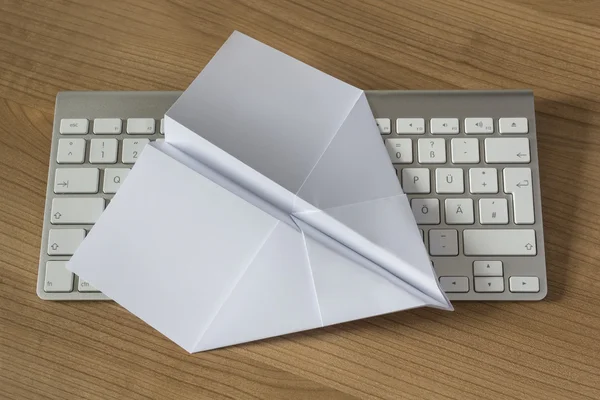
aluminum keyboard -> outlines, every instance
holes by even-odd
[[[367,96],[389,155],[404,189],[410,199],[412,209],[442,286],[451,300],[538,300],[545,297],[547,290],[533,95],[531,91],[368,91]],[[65,264],[89,231],[123,181],[145,145],[151,141],[164,139],[162,117],[181,92],[64,92],[57,96],[37,290],[41,298],[51,300],[102,300],[107,298],[86,282],[65,269]]]

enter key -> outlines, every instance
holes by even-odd
[[[513,203],[513,212],[515,224],[532,224],[535,222],[532,184],[532,176],[530,168],[505,168],[503,172],[504,182],[504,191],[512,195]]]

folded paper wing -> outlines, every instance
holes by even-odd
[[[238,32],[233,34],[165,116],[166,143],[149,144],[115,197],[70,261],[69,268],[188,351],[195,352],[426,305],[451,309],[450,303],[440,289],[407,200],[400,187],[363,92]]]

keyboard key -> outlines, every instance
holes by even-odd
[[[439,203],[438,199],[412,199],[411,204],[412,210],[417,224],[440,224],[440,214]]]
[[[469,170],[470,192],[473,193],[497,193],[498,189],[497,170],[494,168],[472,168]]]
[[[450,225],[453,224],[474,224],[474,215],[473,200],[470,198],[462,198],[458,199],[445,199],[445,211],[446,223]]]
[[[479,208],[480,224],[508,224],[508,211],[507,200],[503,198],[490,198],[486,199],[479,199]]]
[[[152,118],[129,118],[127,121],[127,134],[155,134],[155,120]]]
[[[418,156],[419,162],[424,164],[429,163],[446,163],[446,152],[445,139],[439,138],[432,138],[428,139],[418,139]]]
[[[463,232],[464,254],[468,256],[484,256],[513,255],[534,256],[537,254],[536,245],[536,237],[534,229],[465,229]]]
[[[465,293],[469,291],[469,281],[468,277],[462,276],[441,276],[439,279],[441,288],[447,293]]]
[[[61,119],[60,126],[59,130],[61,134],[87,134],[88,130],[88,125],[89,123],[87,119]]]
[[[425,122],[423,118],[398,118],[396,121],[396,132],[399,134],[421,134],[425,133]]]
[[[98,193],[99,171],[97,168],[57,168],[55,172],[54,193]]]
[[[106,168],[104,172],[103,192],[107,194],[112,194],[116,193],[127,176],[130,171],[130,168]]]
[[[417,193],[430,193],[430,174],[429,169],[425,168],[404,168],[402,171],[402,187],[404,192],[408,194]]]
[[[440,194],[455,193],[464,193],[463,170],[459,168],[436,168],[436,192]]]
[[[89,159],[90,163],[107,163],[111,164],[117,162],[118,141],[114,138],[109,138],[105,139],[91,139],[91,145]]]
[[[413,163],[412,140],[407,138],[401,138],[399,139],[386,139],[385,144],[392,163]]]
[[[512,194],[514,216],[513,216],[515,224],[532,224],[535,222],[533,198],[531,168],[505,168],[503,172],[504,180],[504,192]]]
[[[375,120],[381,134],[390,134],[391,132],[391,122],[389,118],[376,118]],[[162,127],[162,122],[161,124],[161,129]]]
[[[102,198],[93,198],[89,197],[83,198],[77,198],[57,197],[52,200],[51,217],[51,224],[94,224],[97,220],[103,211],[105,206],[105,200]]]
[[[48,239],[48,247],[47,251],[48,255],[73,255],[76,250],[85,237],[85,229],[50,229]]]
[[[474,269],[473,276],[503,276],[503,268],[502,261],[474,261],[473,265]]]
[[[163,117],[160,121],[160,126],[159,133],[162,135],[164,135],[164,119]]]
[[[100,292],[95,288],[88,282],[80,277],[79,280],[78,287],[78,291],[81,292]]]
[[[474,138],[453,138],[451,141],[451,145],[452,163],[479,163],[480,159],[479,152],[479,140]]]
[[[85,156],[85,150],[86,144],[85,139],[79,138],[73,138],[71,139],[59,139],[58,145],[57,158],[57,162],[60,164],[64,164],[71,163],[80,164],[84,162]]]
[[[504,292],[504,277],[474,277],[474,288],[475,292]]]
[[[490,134],[494,132],[493,122],[493,118],[465,118],[465,134]]]
[[[530,293],[535,292],[540,292],[540,287],[539,278],[532,276],[511,276],[509,279],[509,290],[512,292]]]
[[[459,122],[457,118],[432,118],[430,121],[430,130],[432,134],[459,134]]]
[[[65,268],[67,261],[46,261],[46,270],[44,286],[44,292],[71,292],[73,288],[73,274]]]
[[[429,251],[431,256],[454,256],[458,255],[458,234],[456,230],[447,229],[443,230],[431,229],[429,232]]]
[[[529,138],[487,138],[485,141],[485,159],[487,163],[530,163],[530,155]]]
[[[122,130],[122,123],[121,119],[117,118],[98,118],[94,120],[93,129],[93,134],[120,134]]]
[[[149,139],[142,138],[138,139],[123,139],[122,162],[128,164],[135,163],[136,159],[137,160],[146,144],[149,144]]]
[[[528,133],[528,123],[527,118],[499,118],[499,130],[501,134],[513,134]]]

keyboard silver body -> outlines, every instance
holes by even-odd
[[[547,288],[534,104],[532,91],[366,91],[374,116],[388,125],[382,135],[400,179],[410,200],[426,246],[430,252],[433,265],[449,298],[454,301],[523,301],[540,300],[546,296]],[[130,150],[125,155],[124,142],[134,139],[155,140],[165,138],[160,132],[160,122],[167,110],[179,96],[181,92],[62,92],[57,95],[50,159],[37,288],[38,297],[47,300],[108,300],[103,294],[94,290],[78,277],[62,271],[59,266],[70,259],[68,254],[61,255],[61,248],[70,248],[66,253],[72,253],[73,243],[56,243],[87,232],[94,226],[89,223],[64,223],[56,219],[58,203],[69,198],[81,199],[100,198],[107,204],[113,195],[105,192],[104,179],[115,175],[111,168],[123,169],[132,167]],[[56,171],[63,168],[76,169],[80,177],[90,175],[84,170],[92,167],[96,182],[83,193],[60,193],[65,187],[64,171]],[[85,140],[83,162],[57,163],[57,157],[66,157],[64,147],[59,153],[59,139],[79,139]],[[94,160],[98,155],[99,146],[117,141],[115,163],[90,163],[91,142],[96,139]],[[100,118],[120,119],[122,123],[121,133],[99,135],[94,133],[94,121]],[[149,118],[155,121],[154,133],[128,134],[127,121],[131,118]],[[528,142],[529,155],[515,147],[516,154],[508,154],[509,162],[498,161],[498,154],[507,151],[507,142],[489,141],[485,139],[518,139],[520,143]],[[61,123],[71,119],[85,119],[90,122],[85,134],[61,134]],[[526,119],[527,133],[500,133],[499,121],[510,122],[511,118]],[[487,221],[482,221],[483,205],[491,206],[506,205],[506,214],[498,213],[508,223],[498,223],[487,214]],[[465,133],[465,122],[468,117],[471,128],[485,121],[493,124],[493,131],[479,134]],[[461,144],[469,142],[471,158],[476,146],[478,158],[465,163],[456,161],[462,152]],[[477,187],[484,190],[481,179],[496,179],[497,193],[478,193]],[[532,212],[523,201],[522,193],[532,193]],[[423,130],[413,133],[397,133],[413,129],[412,119],[422,126]],[[515,195],[519,193],[519,216],[515,215]],[[434,133],[439,130],[451,129],[457,119],[456,132]],[[402,146],[401,152],[394,153],[393,145]],[[427,179],[430,187],[419,186],[415,194],[415,184],[424,185]],[[448,194],[448,184],[451,180],[453,189]],[[462,179],[462,191],[455,185]],[[112,139],[104,143],[97,139]],[[530,174],[521,180],[522,173]],[[135,291],[135,281],[130,285]]]

